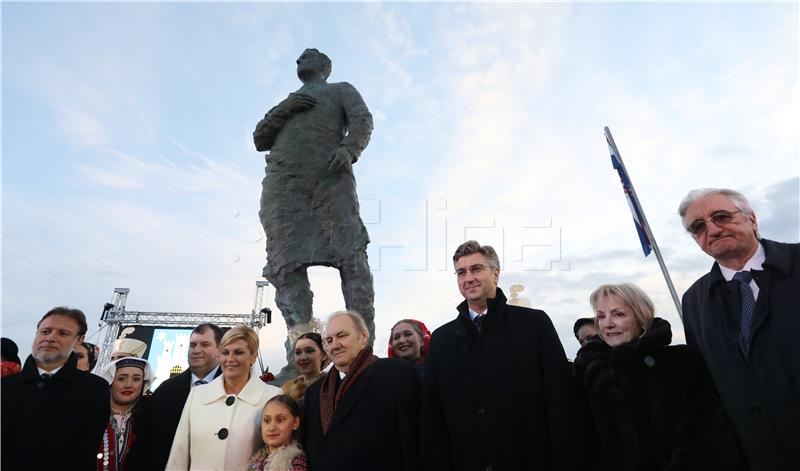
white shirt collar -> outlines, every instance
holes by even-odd
[[[471,319],[474,320],[477,316],[481,315],[485,315],[488,311],[488,304],[487,306],[483,311],[479,313],[475,311],[473,311],[470,307],[469,310],[469,314]]]
[[[219,363],[216,367],[211,370],[210,371],[204,378],[201,378],[197,377],[192,371],[191,378],[191,385],[194,385],[197,381],[202,379],[203,380],[207,383],[208,383],[212,382],[215,378],[216,373],[219,367]]]
[[[38,371],[40,376],[46,373],[51,375],[55,375],[64,365],[62,365],[50,371],[47,371],[37,366]]]
[[[763,246],[759,243],[755,254],[749,259],[741,270],[735,270],[725,267],[721,264],[719,264],[720,270],[726,281],[732,280],[734,275],[739,271],[761,270],[765,261],[765,252]]]

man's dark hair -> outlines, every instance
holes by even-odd
[[[454,264],[462,257],[478,253],[484,256],[491,268],[500,269],[500,265],[499,258],[495,250],[492,246],[486,245],[482,246],[476,240],[469,240],[460,245],[456,250],[453,256],[453,260]]]
[[[41,318],[37,324],[37,330],[41,323],[50,316],[57,315],[68,317],[74,320],[78,325],[78,336],[82,336],[86,334],[88,328],[85,314],[80,309],[74,309],[62,306],[53,308],[49,311]]]
[[[221,328],[214,324],[210,323],[202,323],[197,326],[193,329],[192,333],[203,334],[210,328],[214,333],[214,338],[216,344],[218,347],[224,334],[224,332]]]
[[[574,325],[573,330],[575,336],[579,341],[578,336],[578,330],[585,325],[594,325],[596,321],[592,318],[580,318],[575,321]]]

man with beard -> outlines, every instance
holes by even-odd
[[[87,328],[86,318],[82,310],[57,307],[46,313],[38,323],[32,351],[19,374],[1,378],[2,402],[0,408],[2,443],[2,470],[35,470],[68,469],[88,470],[94,468],[98,443],[109,416],[109,386],[102,378],[77,369],[77,359],[73,352],[74,347],[83,341]]]
[[[800,449],[796,446],[800,430],[800,347],[795,335],[800,329],[800,244],[778,242],[760,238],[756,215],[745,196],[737,190],[705,188],[690,191],[679,206],[678,212],[684,227],[701,249],[715,261],[710,271],[695,282],[683,295],[683,317],[687,344],[700,349],[716,384],[723,403],[736,428],[751,469],[755,471],[783,471],[796,470],[800,461]]]
[[[146,436],[148,415],[145,411],[145,400],[142,396],[154,378],[147,360],[135,357],[125,357],[115,361],[104,367],[100,376],[110,383],[110,400],[111,414],[99,446],[97,457],[97,471],[117,471],[143,469],[142,460],[147,456],[150,444]],[[135,446],[136,453],[131,452]]]
[[[209,383],[221,373],[218,358],[218,347],[224,333],[222,329],[215,324],[203,323],[194,328],[190,337],[188,357],[189,368],[179,375],[169,379],[160,384],[149,400],[151,409],[153,413],[153,429],[149,431],[152,438],[152,446],[149,456],[147,469],[164,469],[168,461],[173,439],[187,398],[192,387]]]

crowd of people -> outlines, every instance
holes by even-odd
[[[120,342],[111,362],[94,375],[95,346],[85,344],[86,318],[80,310],[56,307],[39,320],[31,355],[21,364],[16,343],[2,339],[2,469],[149,470],[525,470],[723,470],[786,471],[798,469],[800,455],[795,444],[800,432],[800,368],[794,359],[800,348],[792,338],[800,326],[800,246],[760,238],[755,214],[744,196],[733,190],[702,189],[690,192],[678,208],[684,226],[703,251],[714,259],[713,267],[683,295],[683,314],[687,345],[672,345],[672,326],[656,314],[653,300],[634,283],[606,283],[587,296],[595,316],[576,320],[573,333],[581,346],[573,363],[569,362],[551,321],[544,311],[509,304],[499,286],[500,262],[494,248],[468,240],[452,256],[458,288],[463,298],[455,319],[430,332],[422,320],[401,319],[392,326],[386,359],[375,356],[366,322],[356,311],[337,311],[327,318],[323,332],[305,332],[293,341],[293,360],[298,376],[277,387],[266,383],[253,371],[260,345],[257,333],[250,326],[236,326],[225,332],[214,324],[200,324],[191,332],[187,370],[147,393],[154,376],[138,341]]]

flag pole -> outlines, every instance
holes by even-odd
[[[650,242],[658,260],[662,272],[681,321],[683,322],[682,307],[670,276],[667,269],[660,250],[652,233],[649,223],[648,223],[640,202],[633,186],[632,182],[628,177],[628,182],[630,189],[630,196],[636,205],[640,210],[639,214],[642,220],[641,221],[643,228]],[[612,152],[618,161],[624,174],[628,175],[618,149],[615,143],[609,128],[604,126],[605,137]]]

